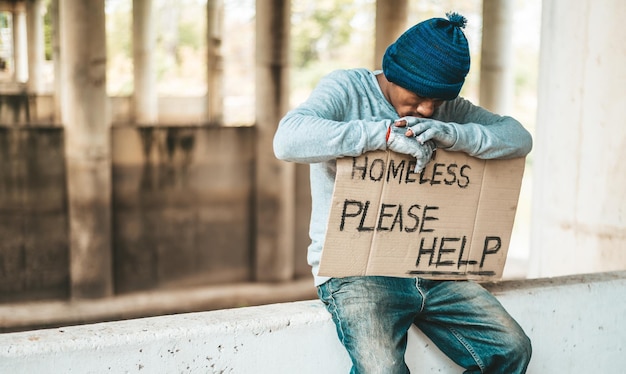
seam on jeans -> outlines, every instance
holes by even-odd
[[[420,294],[422,298],[421,306],[419,312],[422,313],[425,307],[426,297],[425,293],[421,290],[420,285],[420,278],[416,278],[416,288]]]
[[[342,325],[342,321],[337,311],[338,310],[336,300],[335,302],[333,289],[331,287],[331,283],[330,281],[325,285],[327,285],[329,296],[330,301],[332,301],[332,307],[333,305],[332,311],[331,313],[335,316],[337,323],[337,327],[341,332],[340,340],[342,344],[345,348],[345,333]]]
[[[461,334],[457,332],[454,328],[450,327],[448,327],[448,329],[464,347],[465,347],[481,370],[481,373],[484,373],[485,368],[484,364],[471,345],[465,340]]]

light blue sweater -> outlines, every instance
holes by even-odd
[[[273,144],[276,157],[282,160],[310,164],[312,211],[309,233],[311,240],[308,250],[307,261],[312,268],[316,287],[330,278],[317,276],[331,203],[336,171],[336,159],[345,156],[357,156],[369,151],[386,149],[385,137],[387,128],[399,115],[383,95],[376,78],[380,71],[372,72],[366,69],[336,70],[323,78],[305,102],[285,115],[279,124]],[[432,119],[460,124],[457,142],[447,150],[465,152],[473,156],[486,159],[522,157],[530,152],[532,145],[531,136],[516,119],[494,114],[460,97],[443,103],[433,114]]]

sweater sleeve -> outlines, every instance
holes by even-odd
[[[282,160],[305,163],[314,163],[327,161],[345,156],[357,156],[368,151],[386,149],[385,133],[392,120],[368,120],[362,115],[359,105],[358,95],[367,94],[359,91],[344,72],[338,71],[330,74],[321,80],[310,96],[303,104],[287,113],[280,122],[273,141],[274,152],[277,158]]]
[[[465,152],[472,156],[485,159],[524,157],[532,150],[532,139],[530,134],[518,121],[511,117],[497,115],[462,98],[458,98],[446,104],[441,113],[443,121],[456,123],[457,135],[457,142],[448,150]]]

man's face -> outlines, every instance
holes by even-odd
[[[443,104],[444,100],[422,97],[413,92],[403,88],[389,81],[390,85],[389,96],[390,102],[400,117],[409,116],[424,118],[428,118],[431,117],[436,109]]]

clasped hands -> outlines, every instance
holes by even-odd
[[[451,124],[427,118],[421,118],[408,116],[401,118],[390,124],[387,133],[387,146],[391,151],[410,155],[416,158],[415,172],[420,173],[432,158],[434,150],[438,148],[447,148],[453,146],[457,140],[457,132],[455,127]]]

